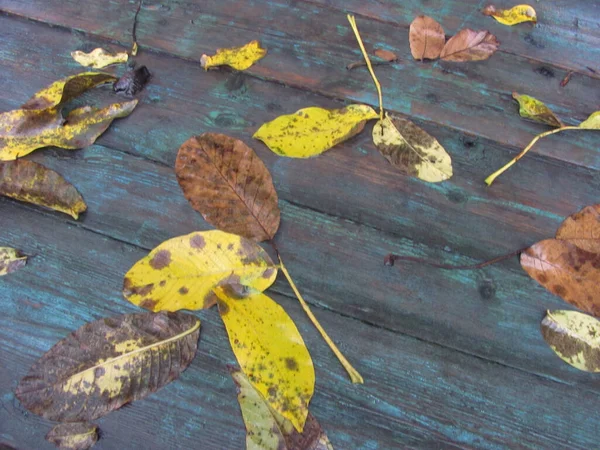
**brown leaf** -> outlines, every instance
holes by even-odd
[[[600,253],[600,204],[588,206],[577,213],[573,214],[564,221],[559,228],[556,234],[556,238],[562,240],[567,240],[581,249],[589,252]]]
[[[499,43],[495,36],[485,30],[479,31],[475,31],[467,28],[461,30],[454,36],[447,41],[442,51],[440,56],[442,60],[458,62],[486,60],[498,49]]]
[[[91,421],[108,413],[131,401],[142,399],[177,378],[190,364],[196,352],[200,323],[195,317],[187,314],[162,312],[160,313],[130,314],[102,319],[86,324],[56,344],[33,365],[28,374],[19,383],[15,393],[25,408],[50,420],[71,422],[78,421]]]
[[[414,19],[410,26],[409,33],[409,40],[412,57],[418,60],[429,59],[437,59],[440,55],[445,43],[445,34],[441,25],[436,21],[430,17],[422,15]]]
[[[71,215],[74,219],[78,219],[80,213],[88,209],[79,192],[58,173],[34,162],[21,159],[13,161],[0,162],[0,194],[11,198],[45,207]]]
[[[375,56],[389,62],[396,61],[398,58],[396,54],[390,51],[382,49],[376,49],[374,52]]]
[[[52,428],[46,436],[46,440],[53,443],[61,450],[86,450],[92,447],[98,441],[98,426],[87,422],[74,422],[72,423],[61,423]]]
[[[600,317],[600,296],[597,289],[600,284],[600,254],[584,250],[568,240],[548,239],[535,244],[521,254],[521,264],[524,270],[534,279],[551,292],[584,311]]]
[[[201,213],[207,222],[218,228],[259,242],[272,239],[278,229],[280,221],[280,213],[277,196],[270,173],[252,149],[241,141],[222,134],[205,133],[200,136],[192,137],[182,145],[178,152],[175,169],[178,181],[186,198],[192,205],[194,209]]]

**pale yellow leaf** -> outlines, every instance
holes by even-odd
[[[254,63],[261,59],[266,55],[267,51],[261,47],[260,42],[255,40],[241,47],[237,47],[224,49],[218,49],[215,55],[211,56],[206,55],[202,55],[201,60],[201,66],[207,70],[210,68],[225,65],[229,66],[237,70],[245,70],[252,66]]]
[[[600,111],[593,112],[586,120],[579,124],[579,128],[588,129],[596,129],[596,130],[600,129]]]
[[[113,54],[108,52],[102,48],[97,48],[89,53],[84,52],[79,50],[71,52],[73,59],[81,65],[86,67],[97,68],[102,68],[110,65],[124,63],[128,61],[128,54],[125,52],[120,52]]]
[[[366,120],[377,118],[378,114],[369,105],[350,105],[344,108],[331,110],[318,107],[312,107],[304,108],[290,115],[284,115],[262,125],[253,137],[262,141],[274,152],[280,155],[295,158],[306,158],[318,155],[359,133],[363,130]]]
[[[519,102],[519,110],[520,116],[535,121],[547,124],[558,128],[564,126],[560,120],[544,103],[537,99],[528,95],[523,95],[513,92],[512,97]]]
[[[521,4],[508,9],[497,9],[492,5],[485,7],[482,12],[485,15],[491,16],[502,24],[510,26],[524,22],[537,22],[536,12],[534,8],[525,4]]]

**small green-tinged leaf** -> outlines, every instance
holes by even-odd
[[[5,247],[0,247],[0,276],[6,275],[19,269],[26,265],[27,256],[23,255],[17,250],[13,248]]]
[[[600,129],[600,111],[593,112],[586,120],[579,124],[579,127],[585,129],[593,129],[597,130]]]
[[[284,115],[262,125],[253,137],[262,141],[274,152],[282,156],[297,158],[306,158],[318,155],[338,144],[354,136],[362,131],[367,120],[377,118],[378,114],[368,105],[350,105],[344,108],[331,110],[315,107],[304,108],[290,115]]]
[[[525,4],[517,5],[509,9],[497,9],[492,5],[485,7],[482,11],[483,15],[491,16],[502,24],[510,26],[525,22],[537,22],[537,16],[534,8]]]
[[[556,115],[542,102],[533,97],[526,95],[521,95],[515,92],[512,93],[513,98],[518,101],[520,109],[519,110],[520,116],[534,121],[547,124],[556,127],[562,127],[563,125]]]
[[[312,359],[297,328],[292,320],[282,308],[265,294],[255,292],[242,286],[232,285],[215,289],[219,312],[227,331],[232,348],[239,364],[254,387],[272,408],[292,423],[295,429],[302,433],[308,412],[308,406],[314,392],[315,376]]]
[[[439,182],[449,179],[453,173],[451,158],[445,150],[436,139],[408,120],[387,114],[385,118],[377,122],[373,129],[373,140],[380,153],[395,167],[407,174],[429,182]]]
[[[89,53],[84,52],[79,50],[71,52],[71,55],[76,62],[83,66],[99,69],[111,65],[124,63],[128,61],[128,56],[127,52],[120,52],[113,54],[101,48],[97,48]]]
[[[238,400],[247,431],[246,440],[246,450],[334,450],[320,425],[313,416],[309,413],[302,433],[298,433],[290,421],[286,419],[267,404],[262,396],[252,385],[242,371],[230,367],[230,371],[236,385],[238,394]]]
[[[188,367],[195,355],[199,337],[200,321],[193,316],[181,313],[160,313],[130,314],[102,319],[86,324],[59,342],[38,360],[18,385],[16,395],[26,409],[49,420],[70,422],[94,420],[132,401],[142,399],[174,380]]]
[[[61,423],[52,428],[46,436],[46,440],[56,445],[61,450],[86,450],[92,447],[98,441],[98,426],[87,422],[72,422],[70,423]]]
[[[13,161],[0,162],[0,194],[21,201],[45,207],[71,215],[76,221],[82,212],[86,211],[87,207],[83,199],[77,190],[58,173],[35,162],[21,159]]]
[[[256,40],[254,40],[241,47],[228,48],[224,49],[218,49],[214,56],[202,55],[201,60],[201,66],[207,70],[210,68],[225,65],[227,65],[237,70],[245,70],[252,66],[254,63],[266,56],[267,50],[261,47],[260,42]]]
[[[588,315],[576,311],[559,310],[555,311],[548,311],[541,324],[542,335],[550,347],[561,359],[579,370],[590,372],[600,372],[600,322]]]

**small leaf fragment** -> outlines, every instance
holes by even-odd
[[[76,221],[82,212],[86,211],[87,207],[83,199],[77,190],[58,173],[35,162],[21,159],[14,161],[0,162],[0,194],[21,201],[45,207],[71,215]]]
[[[497,9],[492,5],[485,7],[482,11],[483,15],[491,16],[502,24],[510,26],[525,22],[537,22],[537,16],[534,8],[525,4],[521,4],[508,9]]]
[[[562,127],[563,125],[556,115],[542,102],[531,96],[518,94],[517,92],[513,92],[512,96],[519,104],[519,110],[520,116],[534,121],[547,124],[556,127]]]
[[[247,431],[246,440],[246,450],[334,450],[317,420],[309,413],[302,433],[297,432],[290,421],[271,408],[260,394],[252,385],[242,371],[230,368],[231,375],[235,382],[238,394],[238,400]]]
[[[596,204],[584,208],[580,211],[568,217],[561,225],[557,231],[556,238],[562,240],[566,240],[583,250],[594,253],[600,253],[600,204]]]
[[[453,173],[452,164],[450,156],[436,139],[410,121],[402,118],[386,114],[385,118],[377,122],[373,129],[373,140],[380,153],[395,167],[407,174],[429,182],[439,182],[449,179]]]
[[[260,41],[254,40],[243,46],[223,49],[218,49],[214,56],[202,55],[201,60],[201,66],[207,70],[210,68],[225,65],[227,65],[237,70],[245,70],[252,66],[254,63],[261,59],[267,54],[267,50],[261,47]]]
[[[258,242],[273,238],[278,229],[280,221],[280,213],[277,196],[270,173],[253,149],[241,141],[222,134],[205,133],[200,136],[192,137],[181,146],[177,156],[175,168],[176,175],[185,197],[197,211],[201,213],[207,222],[224,231],[240,235]]]
[[[86,324],[57,343],[34,364],[27,375],[20,382],[16,390],[16,395],[26,409],[49,420],[72,422],[94,420],[132,401],[142,399],[174,380],[189,366],[195,355],[199,337],[200,321],[191,315],[180,313],[156,313],[130,314],[102,319]]]
[[[48,441],[54,444],[61,450],[86,450],[92,447],[98,440],[98,426],[87,422],[72,422],[70,423],[60,423],[51,429],[45,437]]]
[[[134,96],[142,90],[151,78],[151,74],[145,65],[139,67],[130,69],[113,84],[113,88],[114,92],[130,97]]]
[[[466,28],[461,30],[454,36],[447,41],[440,55],[441,60],[457,62],[474,61],[486,60],[498,50],[499,43],[496,37],[487,30],[476,31]]]
[[[393,52],[383,49],[376,49],[374,52],[375,56],[385,61],[390,62],[396,61],[398,59],[397,55]]]
[[[276,267],[266,252],[256,243],[243,237],[217,230],[210,230],[181,236],[165,241],[136,263],[125,275],[123,293],[126,299],[135,304],[152,311],[176,311],[182,309],[194,310],[208,308],[215,304],[215,297],[212,292],[217,285],[238,284],[261,293],[275,281],[277,273]]]
[[[409,34],[409,40],[412,57],[417,60],[430,59],[437,59],[440,55],[445,44],[445,34],[441,25],[435,20],[428,16],[420,15],[414,19],[410,25]]]
[[[561,359],[579,370],[590,372],[600,372],[600,322],[589,315],[575,311],[561,310],[549,311],[541,324],[541,331],[545,340],[551,348]]]
[[[587,119],[579,124],[579,128],[586,129],[600,130],[600,111],[595,111],[597,112],[592,113]]]
[[[86,67],[90,67],[98,69],[111,65],[124,63],[128,61],[128,56],[127,52],[118,52],[114,54],[111,53],[102,48],[97,48],[88,53],[78,50],[71,52],[73,59],[81,65]]]
[[[285,310],[265,294],[251,292],[248,296],[244,296],[230,287],[217,287],[215,291],[220,315],[225,325],[232,348],[239,364],[253,386],[273,409],[290,421],[298,432],[302,432],[308,413],[308,405],[314,392],[315,376],[312,359],[296,326]]]
[[[0,247],[0,276],[6,275],[13,272],[25,266],[27,260],[27,256],[23,255],[17,250],[13,248],[7,247]]]
[[[369,105],[350,105],[344,108],[330,110],[318,107],[310,107],[299,110],[293,114],[280,116],[273,120],[262,125],[256,132],[253,137],[262,141],[275,153],[281,156],[296,158],[306,158],[318,155],[338,144],[354,136],[363,130],[366,120],[377,118],[378,114]]]

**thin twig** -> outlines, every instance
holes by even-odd
[[[360,67],[367,66],[366,62],[364,61],[357,61],[347,65],[345,69],[350,70]],[[399,62],[396,58],[396,60],[386,61],[387,60],[372,62],[372,66],[389,65],[395,64]]]
[[[136,33],[137,29],[138,16],[140,12],[142,6],[143,0],[139,0],[137,9],[134,18],[132,32],[132,42],[133,40],[131,52],[132,56],[136,56],[138,50],[137,37]]]

